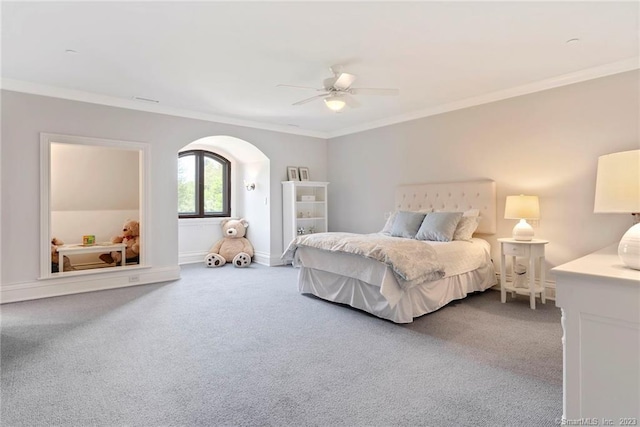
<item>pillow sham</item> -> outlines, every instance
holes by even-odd
[[[426,215],[415,237],[416,239],[421,240],[448,242],[452,240],[457,226],[463,214],[460,212],[434,212]]]
[[[480,221],[480,217],[476,216],[463,216],[460,220],[457,226],[453,235],[453,240],[470,240],[478,227]]]
[[[470,209],[468,210],[463,212],[463,217],[478,217],[479,215],[479,209]]]
[[[463,211],[448,210],[442,209],[436,210],[433,212],[461,212],[463,217],[478,217],[479,215],[479,209],[475,208],[474,208]]]
[[[381,233],[389,235],[391,234],[392,228],[398,211],[393,211],[387,219],[385,224],[381,232]]]
[[[419,212],[399,211],[395,217],[391,231],[391,236],[409,238],[414,238],[427,214]]]
[[[400,211],[395,211],[390,213],[389,217],[388,217],[384,226],[380,233],[388,235],[391,235],[392,228],[397,214]],[[433,209],[421,209],[417,212],[425,214],[433,211]]]
[[[479,213],[480,215],[479,209],[473,208],[462,212],[462,217],[455,230],[452,240],[470,240],[473,234],[478,227],[480,222]],[[451,212],[453,211],[438,210],[435,212]],[[465,218],[474,218],[475,222],[470,219]]]

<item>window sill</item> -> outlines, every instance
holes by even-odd
[[[179,226],[196,226],[205,225],[218,225],[224,220],[230,219],[230,217],[213,217],[209,218],[179,218],[178,220]]]

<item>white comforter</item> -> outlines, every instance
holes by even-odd
[[[380,288],[380,292],[389,302],[393,307],[407,290],[401,287],[392,271],[386,264],[352,254],[343,254],[320,250],[312,248],[303,247],[295,254],[294,265],[302,264],[306,267],[326,271],[360,280]],[[440,262],[444,266],[445,278],[453,277],[492,265],[490,254],[490,246],[487,241],[477,238],[473,238],[469,241],[437,242],[418,241],[423,245],[431,247],[435,251]],[[418,258],[413,262],[419,262]]]
[[[433,247],[417,240],[391,237],[380,233],[368,234],[362,234],[329,232],[299,236],[293,240],[282,256],[285,261],[293,260],[298,247],[308,247],[336,253],[346,253],[376,260],[383,263],[391,268],[399,284],[403,289],[407,289],[419,283],[440,279],[445,276],[445,270]]]

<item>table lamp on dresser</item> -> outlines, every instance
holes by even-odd
[[[632,213],[634,220],[634,225],[623,235],[618,247],[618,255],[626,266],[640,271],[640,221],[640,182],[640,150],[632,150],[599,156],[598,160],[594,209],[594,213]]]

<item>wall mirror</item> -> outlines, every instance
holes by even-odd
[[[90,274],[112,270],[146,265],[148,259],[145,249],[148,238],[145,232],[148,216],[147,209],[149,145],[144,143],[48,134],[41,134],[41,234],[40,277],[45,278],[72,275]],[[140,223],[139,242],[140,249],[138,258],[127,257],[123,246],[109,246],[113,237],[123,235],[123,225],[129,219]],[[64,246],[58,246],[57,261],[53,249],[53,238],[59,239],[55,243],[63,242]],[[118,254],[113,261],[101,255]],[[125,253],[124,266],[116,259]]]

